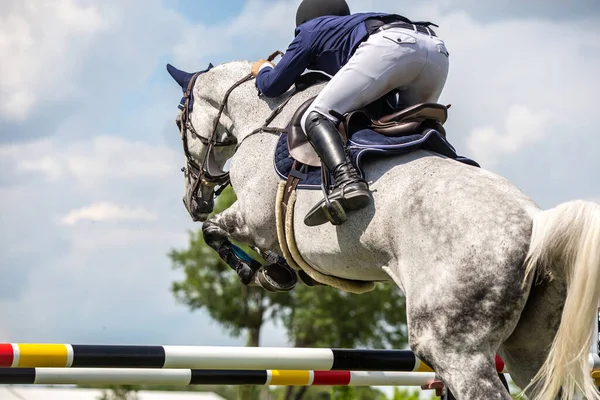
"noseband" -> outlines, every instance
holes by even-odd
[[[201,204],[205,202],[199,192],[201,185],[219,187],[214,193],[213,197],[218,197],[230,182],[229,172],[225,172],[215,175],[211,174],[208,167],[208,160],[215,147],[221,147],[232,146],[238,144],[237,139],[235,138],[223,141],[219,141],[217,137],[217,131],[222,114],[227,105],[228,98],[235,89],[244,83],[249,81],[255,77],[250,73],[230,87],[225,94],[216,118],[209,138],[202,137],[195,129],[190,119],[189,108],[196,79],[202,72],[198,72],[193,75],[188,84],[184,97],[183,111],[180,121],[178,121],[184,151],[186,158],[188,173],[192,175],[195,180],[192,188],[188,195],[187,201],[188,207],[192,208],[194,203]],[[208,146],[207,150],[201,160],[200,164],[194,161],[189,151],[187,136],[187,131],[189,131],[205,145]],[[268,57],[267,61],[271,61],[279,55],[283,55],[281,51],[276,51]],[[188,209],[193,219],[196,220],[196,207],[192,210]],[[212,212],[212,203],[211,201],[210,212]]]

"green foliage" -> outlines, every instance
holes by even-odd
[[[369,387],[324,387],[315,386],[311,387],[297,387],[295,392],[288,390],[291,388],[276,388],[271,391],[271,396],[267,399],[272,400],[300,399],[305,400],[340,400],[344,399],[361,400],[387,400],[386,396],[382,391]],[[300,397],[296,397],[299,393]]]
[[[394,388],[393,397],[392,395],[392,400],[420,400],[421,390],[416,390],[402,389]],[[435,391],[432,391],[432,395],[431,395],[430,399],[438,399],[440,398],[435,396]]]
[[[283,319],[284,325],[297,347],[340,347],[349,348],[360,347],[383,348],[389,347],[398,348],[406,345],[405,314],[404,299],[392,284],[377,284],[373,291],[359,295],[347,293],[330,287],[321,286],[315,287],[299,286],[294,292],[293,303],[289,313]]]
[[[271,388],[261,387],[261,391],[255,391],[245,398],[259,400],[282,400],[291,399],[316,400],[419,400],[420,390],[402,389],[394,388],[394,392],[391,398],[387,397],[382,391],[369,387],[335,387],[331,388],[318,386],[311,387],[295,387],[302,390],[301,394],[299,391],[294,392],[285,387],[277,387]],[[236,400],[240,398],[237,386],[210,385],[196,386],[147,385],[137,386],[126,385],[122,386],[116,385],[94,385],[90,387],[106,390],[97,400],[137,400],[139,391],[208,392],[214,393],[228,400]],[[430,400],[439,399],[432,392]],[[295,397],[299,393],[300,397]]]
[[[77,385],[78,388],[85,388],[100,389],[104,393],[96,400],[137,400],[138,397],[137,392],[144,391],[179,392],[205,392],[214,393],[228,400],[235,400],[239,399],[238,392],[238,386],[213,385],[196,385],[192,386],[186,385],[182,386],[164,385]]]
[[[120,385],[111,385],[106,387],[106,389],[101,396],[98,397],[97,400],[137,400],[138,398],[137,391],[140,389],[136,389],[136,387],[128,385],[118,386]]]

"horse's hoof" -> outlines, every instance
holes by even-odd
[[[271,264],[262,268],[255,273],[253,279],[255,284],[270,292],[286,292],[294,289],[298,281],[297,273],[289,267],[279,264]]]

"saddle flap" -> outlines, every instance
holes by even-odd
[[[316,95],[302,104],[296,111],[292,117],[289,125],[287,141],[290,155],[295,159],[304,164],[317,167],[321,166],[320,158],[314,150],[302,128],[301,123],[302,117],[316,97]]]

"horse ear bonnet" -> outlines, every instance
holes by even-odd
[[[194,73],[190,73],[180,70],[176,68],[171,64],[167,64],[167,71],[171,76],[181,87],[184,95],[190,85],[190,81],[196,78],[198,73],[199,75],[208,71],[214,67],[212,63],[209,63],[209,66],[205,70]],[[190,113],[193,109],[193,90],[190,96],[189,109]],[[184,109],[185,97],[183,97],[180,102],[178,107],[181,111]],[[192,85],[194,84],[192,81]]]
[[[296,27],[308,21],[318,17],[330,15],[335,16],[345,16],[350,15],[350,10],[348,5],[345,0],[303,0],[297,9],[296,18]]]

